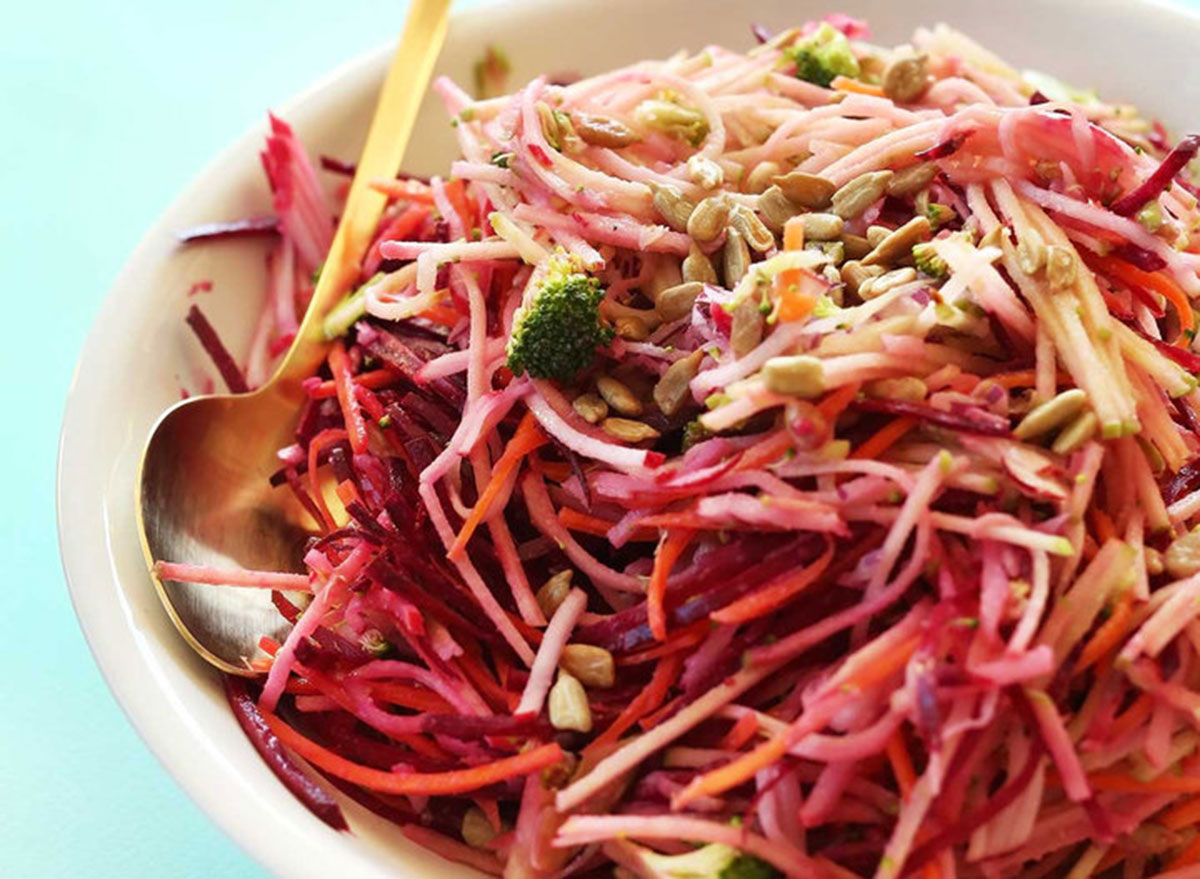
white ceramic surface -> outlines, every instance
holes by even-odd
[[[359,879],[446,877],[470,874],[409,846],[391,826],[348,804],[354,835],[339,835],[312,818],[280,785],[254,752],[225,706],[216,676],[179,639],[162,611],[144,569],[133,521],[134,470],[147,430],[160,411],[177,399],[181,380],[194,387],[204,361],[183,323],[189,285],[201,277],[216,283],[204,304],[234,351],[244,350],[262,289],[264,244],[243,240],[181,250],[172,232],[195,223],[264,212],[270,205],[256,155],[264,132],[255,129],[224,151],[167,210],[134,252],[107,297],[81,355],[65,412],[60,450],[58,516],[63,563],[79,619],[111,688],[150,748],[204,810],[257,860],[279,877],[353,877]],[[514,83],[544,71],[580,70],[587,73],[712,42],[743,49],[750,45],[749,21],[780,27],[837,8],[869,18],[880,41],[901,43],[918,23],[944,20],[963,29],[1019,66],[1034,66],[1078,84],[1096,86],[1107,97],[1135,101],[1179,131],[1200,126],[1200,79],[1193,49],[1200,44],[1200,18],[1167,6],[1129,0],[996,0],[833,2],[798,0],[523,0],[477,9],[454,19],[439,71],[469,83],[471,64],[490,42],[505,48],[515,63]],[[313,150],[353,159],[388,53],[386,49],[353,61],[279,109]],[[450,131],[438,107],[428,100],[406,166],[414,172],[444,172],[452,157]]]

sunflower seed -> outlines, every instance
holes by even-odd
[[[747,176],[745,182],[745,191],[755,194],[761,193],[770,185],[773,178],[780,174],[781,168],[777,163],[770,161],[760,162]]]
[[[1046,249],[1046,275],[1052,290],[1062,290],[1073,285],[1077,275],[1077,268],[1075,256],[1069,248],[1065,247],[1052,245]]]
[[[1095,413],[1089,410],[1083,413],[1064,428],[1060,432],[1051,446],[1052,451],[1061,455],[1069,454],[1081,447],[1096,435],[1099,429],[1099,421]]]
[[[758,196],[756,207],[759,214],[768,228],[777,233],[782,232],[784,226],[787,221],[800,213],[801,209],[788,199],[777,185],[772,185]]]
[[[612,148],[618,148],[630,145],[640,140],[639,136],[620,121],[603,115],[586,113],[577,113],[573,115],[574,129],[581,140],[591,145]]]
[[[886,189],[888,195],[900,198],[908,196],[926,187],[934,178],[938,171],[937,165],[931,161],[910,166],[895,172]]]
[[[586,393],[575,398],[572,404],[574,411],[590,424],[597,424],[608,415],[608,404],[596,394]]]
[[[610,407],[621,415],[634,416],[641,415],[644,410],[644,405],[625,384],[614,378],[602,375],[596,379],[597,390],[602,398]]]
[[[842,235],[844,227],[844,221],[839,215],[831,213],[809,213],[802,216],[805,240],[822,241],[828,241],[838,238]]]
[[[678,320],[688,315],[691,311],[697,298],[703,289],[703,284],[699,281],[688,281],[662,291],[659,295],[656,305],[657,311],[664,321],[671,321]]]
[[[573,569],[568,568],[551,576],[537,592],[535,598],[543,614],[548,618],[552,617],[555,612],[565,599],[570,590],[573,577]]]
[[[828,207],[837,188],[835,184],[823,177],[800,171],[792,171],[785,175],[775,176],[771,181],[779,187],[787,198],[796,204],[812,210],[822,210]]]
[[[733,228],[738,231],[750,247],[759,252],[764,253],[774,248],[776,244],[775,238],[771,231],[753,211],[743,205],[738,204],[733,207],[730,216],[730,222]]]
[[[581,682],[572,675],[560,669],[557,681],[551,689],[548,698],[550,724],[557,730],[571,730],[584,733],[590,732],[592,728],[592,717],[586,692]]]
[[[472,805],[464,814],[461,825],[461,835],[465,843],[475,848],[483,848],[497,836],[497,832],[482,810]]]
[[[762,372],[768,390],[774,393],[796,396],[803,398],[813,398],[824,392],[825,388],[823,363],[819,358],[809,355],[775,356],[764,364]]]
[[[924,381],[914,376],[881,379],[870,382],[864,387],[868,396],[883,399],[907,402],[919,402],[924,400],[928,393],[928,389]]]
[[[726,287],[732,289],[745,275],[751,263],[749,248],[744,238],[738,229],[732,227],[728,230],[725,243],[722,250],[723,268],[723,274]]]
[[[633,443],[656,439],[660,436],[659,432],[645,423],[625,418],[610,417],[603,420],[601,424],[602,429],[611,436],[624,442]]]
[[[1039,233],[1026,225],[1017,243],[1017,258],[1019,267],[1025,274],[1030,275],[1036,274],[1044,265],[1046,256],[1046,246]]]
[[[910,103],[917,100],[928,88],[930,83],[927,60],[924,55],[898,57],[889,63],[884,70],[881,83],[884,93],[890,100],[900,103]]]
[[[879,277],[885,271],[879,266],[866,266],[856,260],[850,260],[841,266],[840,275],[842,282],[846,285],[846,289],[857,296],[861,286],[870,279]]]
[[[757,346],[762,340],[765,320],[758,303],[753,296],[747,295],[742,298],[733,309],[730,336],[731,348],[736,357],[743,356]]]
[[[1032,409],[1013,430],[1013,435],[1016,439],[1025,440],[1036,438],[1074,420],[1088,404],[1088,394],[1081,389],[1075,388],[1061,393]]]
[[[848,259],[856,260],[860,260],[868,254],[872,249],[871,245],[865,237],[847,233],[840,236],[845,248],[845,252]]]
[[[690,382],[697,375],[704,356],[703,350],[698,350],[672,363],[653,388],[653,399],[662,413],[668,416],[674,416],[679,412],[691,397]]]
[[[847,220],[856,218],[882,197],[893,174],[890,170],[863,173],[846,183],[834,193],[831,200],[833,212]]]
[[[704,189],[714,189],[722,185],[724,181],[724,172],[721,166],[709,158],[696,154],[689,158],[686,165],[689,179]]]
[[[718,278],[711,261],[697,245],[693,243],[690,247],[688,256],[684,259],[681,269],[683,282],[696,282],[712,284],[716,285]],[[659,302],[665,291],[659,294]]]
[[[730,214],[730,202],[726,195],[722,194],[709,197],[701,201],[691,213],[686,223],[686,231],[695,242],[704,243],[717,239],[725,228]]]
[[[580,644],[569,644],[564,647],[559,660],[560,667],[575,678],[586,687],[593,687],[603,689],[611,688],[615,682],[614,658],[611,652],[599,646]]]
[[[694,207],[690,201],[683,196],[679,189],[670,185],[650,183],[653,204],[662,219],[668,226],[676,231],[684,231],[688,228],[689,218],[693,215]]]
[[[864,300],[873,299],[898,286],[911,282],[917,278],[917,273],[915,269],[910,267],[906,267],[887,272],[875,278],[871,278],[860,284],[858,291],[859,297]]]
[[[928,239],[932,233],[931,225],[926,217],[914,217],[896,230],[886,230],[883,238],[874,244],[874,249],[861,261],[866,265],[892,265],[902,257],[911,253],[913,245]]]

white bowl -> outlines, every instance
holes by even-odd
[[[269,204],[257,157],[263,131],[250,131],[214,160],[151,228],[114,283],[83,349],[65,411],[58,473],[58,520],[63,561],[76,610],[95,657],[116,696],[151,749],[204,811],[274,875],[286,877],[351,876],[357,879],[469,875],[407,843],[394,828],[349,803],[345,808],[355,834],[337,834],[312,817],[277,781],[256,754],[227,709],[216,675],[192,654],[163,614],[144,567],[133,518],[134,471],[148,429],[160,411],[178,399],[181,381],[193,385],[203,360],[183,324],[191,282],[210,277],[216,286],[203,303],[235,351],[244,349],[262,292],[264,244],[241,240],[184,249],[176,246],[173,231],[196,223],[265,212]],[[1200,18],[1165,6],[1110,0],[1033,0],[1003,5],[991,0],[845,2],[845,11],[867,17],[882,42],[904,42],[917,24],[946,19],[1017,65],[1036,67],[1116,99],[1134,101],[1178,131],[1197,122],[1200,82],[1190,61],[1200,40]],[[586,73],[711,42],[748,48],[751,20],[779,28],[839,6],[804,0],[592,0],[522,0],[470,11],[455,17],[438,71],[470,83],[471,65],[490,42],[505,48],[514,63],[514,83],[542,72],[579,70]],[[382,50],[353,61],[279,109],[313,151],[354,159],[389,52]],[[438,107],[428,100],[406,166],[415,172],[445,171],[454,153],[450,130]]]

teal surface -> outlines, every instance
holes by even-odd
[[[0,244],[6,341],[0,348],[5,407],[0,423],[0,554],[4,562],[4,602],[0,617],[0,877],[7,879],[159,879],[255,879],[266,876],[191,803],[143,746],[108,692],[83,641],[63,583],[54,526],[54,462],[62,405],[77,353],[100,302],[122,263],[149,224],[207,160],[272,106],[347,59],[392,37],[401,25],[405,3],[382,4],[368,0],[208,0],[202,4],[138,1],[53,2],[7,3],[0,35],[0,117],[5,135],[0,170]]]

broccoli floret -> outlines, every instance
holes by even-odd
[[[642,860],[656,875],[665,879],[774,879],[780,875],[776,869],[761,859],[745,854],[730,846],[720,843],[711,843],[693,851],[678,855],[663,855],[645,851],[641,853]]]
[[[845,35],[827,23],[822,23],[812,34],[783,51],[785,56],[795,63],[796,70],[795,75],[799,78],[827,88],[838,75],[856,78],[860,75],[860,66]]]
[[[916,268],[925,275],[933,278],[942,279],[948,276],[949,272],[948,265],[937,253],[931,242],[922,242],[913,246],[912,254]]]
[[[597,348],[611,342],[615,331],[601,321],[599,305],[606,293],[597,279],[588,275],[572,260],[557,255],[549,263],[543,277],[517,311],[507,349],[507,366],[517,375],[527,372],[533,377],[569,381],[593,362]]]

